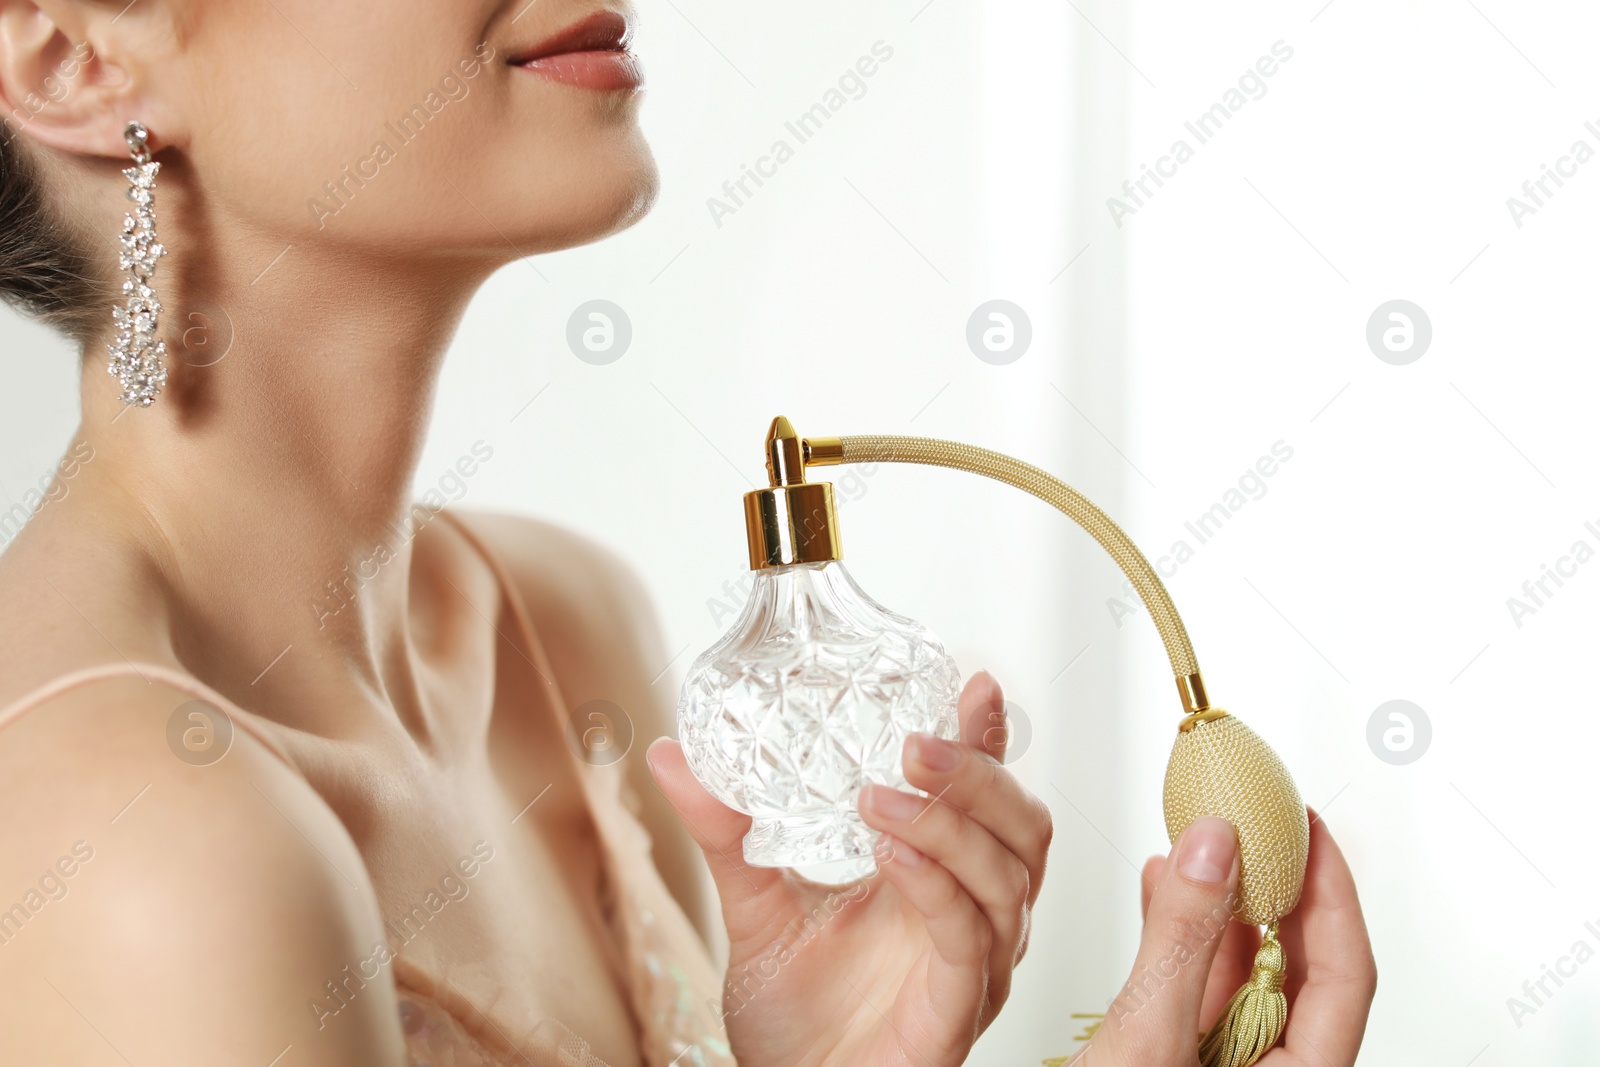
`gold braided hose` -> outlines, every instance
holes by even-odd
[[[967,471],[1010,484],[1053,505],[1088,532],[1111,556],[1131,582],[1152,617],[1163,642],[1175,676],[1180,679],[1200,673],[1188,632],[1156,571],[1124,531],[1104,511],[1073,488],[1048,473],[1028,463],[994,451],[962,443],[922,437],[879,435],[856,435],[839,438],[841,463],[897,462],[939,466]]]
[[[1276,923],[1298,904],[1310,848],[1306,808],[1290,774],[1275,752],[1240,720],[1209,704],[1188,633],[1158,574],[1126,533],[1102,510],[1070,486],[1037,467],[1001,453],[958,442],[919,437],[884,435],[798,438],[787,420],[778,418],[768,438],[772,483],[794,489],[795,475],[783,458],[788,455],[802,467],[850,463],[903,462],[963,470],[1010,484],[1051,504],[1087,531],[1110,554],[1138,592],[1160,633],[1188,715],[1181,721],[1165,778],[1163,804],[1169,839],[1173,842],[1194,819],[1209,815],[1227,819],[1238,831],[1241,874],[1233,916],[1241,922],[1267,927],[1250,979],[1236,992],[1214,1026],[1200,1038],[1199,1056],[1204,1067],[1250,1067],[1276,1043],[1286,1024],[1287,1008],[1282,988],[1286,965]],[[836,531],[830,526],[831,549],[837,551]]]

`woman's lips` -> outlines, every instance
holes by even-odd
[[[628,49],[633,30],[625,16],[613,11],[601,11],[583,19],[530,50],[514,57],[511,64],[558,83],[599,90],[633,90],[642,86],[643,76],[637,57]]]
[[[640,88],[644,79],[637,57],[627,51],[591,51],[566,53],[531,60],[518,65],[523,69],[557,82],[580,87],[601,90],[628,90]]]

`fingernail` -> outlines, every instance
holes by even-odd
[[[914,817],[921,808],[921,799],[885,786],[875,785],[867,792],[867,804],[877,814],[894,819],[902,819]]]
[[[959,764],[961,756],[959,749],[955,744],[927,734],[914,734],[913,739],[913,752],[916,760],[930,769],[938,771],[951,771]]]
[[[1237,850],[1237,838],[1233,826],[1224,819],[1210,816],[1195,819],[1181,836],[1176,860],[1179,873],[1193,881],[1210,884],[1220,884],[1227,880],[1232,871]]]

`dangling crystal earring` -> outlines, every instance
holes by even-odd
[[[108,346],[111,356],[107,371],[118,378],[123,391],[119,398],[127,405],[150,406],[167,380],[165,343],[157,337],[161,303],[149,283],[159,260],[167,251],[157,240],[153,203],[155,180],[162,164],[153,161],[148,145],[149,131],[136,120],[125,127],[125,138],[136,166],[122,170],[131,184],[126,194],[135,206],[124,219],[120,240],[119,267],[128,274],[122,285],[127,304],[113,309],[117,342]]]

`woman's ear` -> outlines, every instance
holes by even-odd
[[[123,132],[128,122],[137,119],[151,129],[152,151],[179,138],[174,115],[153,95],[148,72],[174,38],[151,23],[165,15],[155,0],[138,0],[126,6],[81,0],[0,0],[0,113],[14,136],[24,134],[39,144],[77,155],[125,158],[128,151]]]

